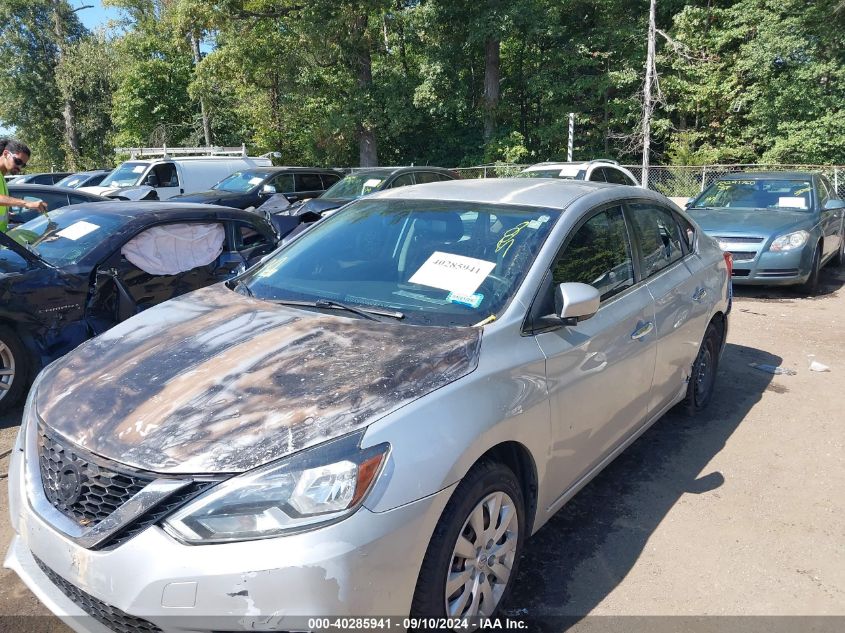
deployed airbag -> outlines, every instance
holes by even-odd
[[[143,232],[125,244],[121,251],[128,261],[147,273],[155,275],[173,275],[207,265],[215,261],[222,253],[225,235],[223,225],[219,223],[184,223],[153,227]]]

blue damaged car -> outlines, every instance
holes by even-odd
[[[831,260],[837,266],[845,264],[845,201],[841,200],[827,178],[819,174],[804,172],[757,172],[730,174],[717,179],[702,193],[687,204],[687,210],[707,234],[717,238],[723,251],[730,252],[733,260],[732,280],[734,284],[779,285],[802,285],[802,291],[813,296],[818,290],[820,269]]]

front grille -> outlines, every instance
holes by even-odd
[[[734,261],[749,261],[754,259],[756,255],[756,251],[729,251]]]
[[[714,236],[718,241],[727,243],[744,244],[755,244],[762,243],[765,238],[761,237],[743,237],[721,236]]]
[[[161,629],[147,620],[130,615],[119,609],[97,599],[80,589],[57,574],[38,558],[34,557],[35,562],[50,580],[60,591],[84,611],[106,627],[118,633],[159,633]]]
[[[103,550],[110,550],[115,548],[132,538],[149,527],[155,524],[218,482],[219,481],[200,481],[194,482],[166,498],[163,502],[149,510],[92,549]]]
[[[87,527],[95,525],[107,517],[151,482],[155,478],[117,470],[102,461],[73,448],[65,441],[48,433],[41,426],[38,440],[40,470],[44,492],[52,505],[79,525]]]

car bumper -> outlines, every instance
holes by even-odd
[[[734,285],[792,285],[806,282],[811,273],[813,253],[811,249],[802,248],[796,251],[778,252],[764,251],[755,255],[753,259],[734,259],[732,281]]]
[[[21,472],[10,481],[10,507],[21,512],[14,524],[16,533],[6,555],[5,566],[14,570],[34,593],[52,611],[76,631],[105,632],[104,621],[115,630],[139,630],[137,619],[167,631],[227,630],[308,630],[308,617],[319,616],[407,616],[425,549],[453,488],[389,511],[376,513],[363,508],[344,521],[314,531],[278,538],[238,543],[191,546],[181,544],[155,525],[110,551],[89,551],[77,545],[46,524],[25,502]]]

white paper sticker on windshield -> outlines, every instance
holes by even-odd
[[[147,167],[146,165],[138,165],[133,167],[132,172],[133,173],[140,173],[144,172]]]
[[[453,293],[464,295],[473,295],[481,284],[495,267],[496,263],[468,257],[435,251],[409,280],[410,282],[449,291]]]
[[[382,181],[381,179],[369,179],[363,183],[363,188],[374,188],[378,186]]]
[[[254,186],[262,182],[263,178],[261,177],[254,177],[249,179],[249,184]]]
[[[779,197],[778,207],[806,209],[806,199],[802,197]]]
[[[101,226],[84,221],[78,221],[55,234],[57,235],[74,241],[100,228]]]

